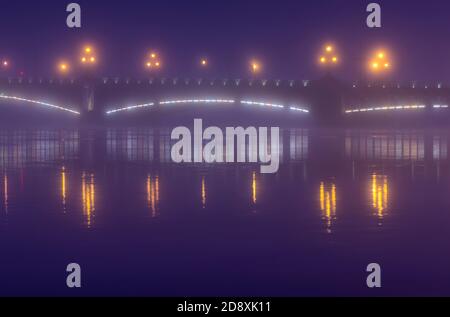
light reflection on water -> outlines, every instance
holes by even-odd
[[[449,131],[365,131],[353,130],[328,132],[303,129],[284,130],[281,136],[282,163],[278,174],[260,174],[256,164],[231,165],[225,164],[176,165],[170,163],[170,129],[110,129],[97,131],[0,131],[0,166],[2,170],[0,234],[13,245],[23,243],[18,236],[10,234],[8,228],[17,232],[32,230],[52,235],[55,239],[65,241],[69,235],[84,242],[84,246],[95,245],[99,236],[86,236],[85,232],[95,233],[103,238],[101,245],[119,256],[128,257],[135,244],[153,243],[154,253],[146,251],[132,254],[133,259],[147,263],[154,257],[170,257],[175,263],[187,261],[182,249],[204,243],[232,249],[223,252],[230,255],[227,261],[242,263],[242,275],[237,275],[235,281],[249,274],[247,266],[255,261],[247,253],[255,254],[277,294],[310,295],[305,288],[283,292],[283,284],[276,279],[280,273],[274,264],[275,260],[300,266],[306,251],[314,268],[314,256],[329,260],[338,247],[343,252],[363,262],[374,260],[364,250],[371,247],[374,255],[391,262],[403,261],[399,254],[387,247],[393,244],[405,252],[418,243],[440,263],[450,263],[448,253],[440,253],[424,243],[423,235],[430,233],[446,245],[450,235],[439,228],[450,225],[449,204],[446,193],[450,182],[447,149]],[[47,241],[44,245],[56,257],[64,253],[54,244]],[[223,261],[222,256],[212,252],[208,261]],[[196,236],[210,231],[210,235],[200,243]],[[342,294],[332,286],[329,291],[323,290],[323,294]],[[145,289],[142,294],[171,294]],[[247,293],[258,294],[258,287],[248,287]],[[310,249],[325,251],[322,255],[308,253]],[[450,287],[441,287],[440,292],[450,295]],[[71,245],[75,253],[88,252]],[[119,236],[122,240],[119,245],[112,244]],[[172,249],[175,253],[168,255],[164,248]],[[408,289],[399,286],[398,295]],[[171,241],[178,241],[181,247],[174,246]],[[193,285],[191,294],[199,294]],[[99,294],[106,290],[97,285]],[[409,259],[413,252],[401,256]],[[348,291],[361,291],[357,286]],[[253,252],[246,249],[250,242]],[[160,271],[169,264],[161,264]],[[331,260],[339,262],[340,256]],[[342,268],[336,263],[337,272]]]
[[[388,208],[389,191],[388,180],[388,176],[382,175],[373,174],[372,177],[371,189],[372,199],[372,205],[376,212],[375,213],[379,220],[379,224],[382,225],[383,219],[387,216]]]
[[[71,201],[75,197],[81,197],[81,211],[84,226],[88,228],[95,227],[96,206],[96,186],[107,187],[103,183],[108,182],[111,175],[115,175],[114,183],[116,192],[107,193],[113,200],[130,181],[136,190],[138,184],[143,184],[144,189],[129,193],[127,188],[122,190],[130,196],[124,196],[120,199],[137,199],[145,204],[151,218],[160,216],[161,193],[160,178],[167,178],[168,185],[176,189],[181,185],[177,183],[178,176],[189,183],[189,190],[180,189],[187,195],[196,188],[199,192],[191,197],[199,199],[198,205],[205,209],[216,204],[209,202],[214,196],[208,186],[219,182],[238,189],[242,193],[249,192],[250,210],[265,209],[275,202],[270,200],[265,206],[265,199],[257,198],[263,193],[269,193],[267,200],[273,199],[271,193],[276,193],[269,187],[282,186],[311,186],[311,178],[319,180],[318,211],[325,224],[325,232],[332,233],[334,224],[338,221],[338,187],[345,185],[348,179],[356,180],[355,172],[361,177],[369,179],[367,188],[370,195],[364,198],[372,208],[369,212],[378,218],[380,226],[389,214],[390,182],[388,173],[400,167],[409,172],[412,180],[418,171],[425,169],[427,158],[431,158],[431,168],[436,170],[435,177],[440,177],[442,165],[447,163],[447,134],[429,135],[423,132],[376,132],[345,131],[342,135],[342,152],[327,153],[327,144],[320,146],[313,144],[315,148],[314,159],[309,158],[311,142],[321,143],[321,137],[312,135],[307,129],[284,130],[280,139],[284,145],[282,157],[286,158],[278,175],[260,175],[255,165],[247,164],[233,166],[220,164],[180,165],[165,166],[170,160],[170,148],[172,144],[167,130],[145,129],[110,129],[96,134],[74,131],[0,131],[0,165],[3,169],[3,210],[5,214],[10,212],[10,205],[16,205],[9,193],[15,191],[14,199],[21,200],[20,193],[24,193],[24,175],[29,174],[38,177],[34,181],[51,191],[55,183],[49,180],[48,176],[58,170],[60,204],[63,214],[67,213],[70,205],[72,213],[76,211]],[[326,161],[331,154],[341,166],[335,166],[324,173],[315,161]],[[234,199],[244,205],[246,198],[240,193]],[[106,150],[103,154],[99,149],[104,141]],[[400,166],[389,164],[397,161],[405,163]],[[97,180],[95,174],[102,174],[102,181]],[[245,184],[250,184],[250,189],[241,189]],[[119,177],[129,177],[124,183]],[[20,185],[21,189],[12,187],[11,180],[15,186]],[[338,174],[343,181],[336,181]],[[78,176],[81,184],[76,186]],[[198,179],[198,185],[191,184]],[[139,192],[146,193],[140,198]],[[179,168],[184,170],[177,175]],[[347,167],[351,163],[351,172]],[[81,149],[87,149],[87,154]]]
[[[336,185],[333,183],[328,183],[320,182],[320,209],[322,213],[322,219],[325,221],[327,233],[332,233],[332,222],[336,220],[337,216],[336,210],[337,208]]]

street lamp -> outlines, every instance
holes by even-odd
[[[70,68],[69,64],[63,61],[58,64],[58,69],[61,74],[67,74],[69,72]]]
[[[256,60],[252,60],[250,64],[252,74],[256,74],[261,72],[261,67],[262,69],[261,63]]]
[[[161,68],[162,63],[160,59],[158,54],[155,52],[151,52],[149,55],[149,57],[145,63],[146,68],[152,70],[158,69]]]
[[[321,65],[332,66],[337,65],[339,62],[339,57],[334,46],[330,44],[326,44],[328,45],[325,45],[321,53],[319,58],[319,62]]]
[[[206,58],[202,58],[200,62],[200,64],[203,68],[204,67],[208,66],[208,60]]]
[[[85,46],[83,49],[80,60],[83,65],[92,65],[96,63],[97,62],[97,58],[94,49],[90,46]]]
[[[388,54],[384,51],[380,50],[373,54],[373,55],[369,62],[369,66],[370,70],[374,73],[380,73],[385,72],[390,70],[391,66],[391,62],[390,62]]]
[[[2,68],[6,69],[7,68],[8,68],[10,64],[8,60],[4,59],[3,59],[1,63]]]

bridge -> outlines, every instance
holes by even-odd
[[[315,80],[272,80],[256,79],[252,80],[234,79],[213,80],[199,79],[165,79],[92,78],[64,79],[0,78],[0,116],[12,121],[17,114],[25,117],[32,114],[41,117],[63,118],[74,121],[87,118],[96,122],[107,122],[120,119],[125,120],[141,119],[151,117],[160,112],[182,113],[191,109],[221,109],[225,112],[244,111],[251,113],[259,112],[288,117],[294,120],[305,120],[328,123],[350,120],[373,120],[373,118],[406,117],[424,121],[446,118],[449,111],[450,87],[441,83],[427,84],[415,82],[405,83],[344,83],[330,76]]]

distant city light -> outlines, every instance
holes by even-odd
[[[7,60],[3,60],[2,62],[2,66],[5,68],[9,66],[9,62]]]
[[[326,48],[326,52],[330,52],[329,53],[333,51],[333,47],[330,45],[329,44]]]
[[[201,66],[205,67],[206,65],[207,67],[208,63],[207,59],[204,58],[200,60],[202,61],[200,62]]]

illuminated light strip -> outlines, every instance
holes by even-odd
[[[424,105],[405,105],[403,106],[385,106],[381,107],[367,108],[351,109],[345,110],[345,113],[350,114],[348,113],[368,112],[377,111],[396,110],[409,110],[414,109],[412,110],[420,109],[424,109],[427,107]]]
[[[243,100],[242,99],[241,104],[252,105],[262,106],[278,108],[286,108],[283,105],[267,103],[259,102],[249,101]]]
[[[159,102],[160,105],[164,105],[183,104],[230,104],[235,103],[235,100],[223,99],[188,99],[186,100],[177,100],[163,101]]]
[[[68,112],[75,114],[80,115],[80,112],[73,110],[69,108],[59,106],[43,102],[22,98],[12,96],[8,96],[1,94],[0,93],[0,98],[10,100],[19,101],[34,104],[40,105],[56,109]]]
[[[133,106],[125,107],[108,111],[107,110],[106,114],[113,114],[119,112],[133,110],[135,109],[149,107],[154,106],[154,103],[149,103],[145,104],[137,105]]]
[[[435,109],[447,108],[450,106],[446,105],[433,105],[434,110]]]
[[[292,106],[288,108],[291,109],[289,110],[300,112],[309,113],[309,110],[303,108],[295,107]]]

